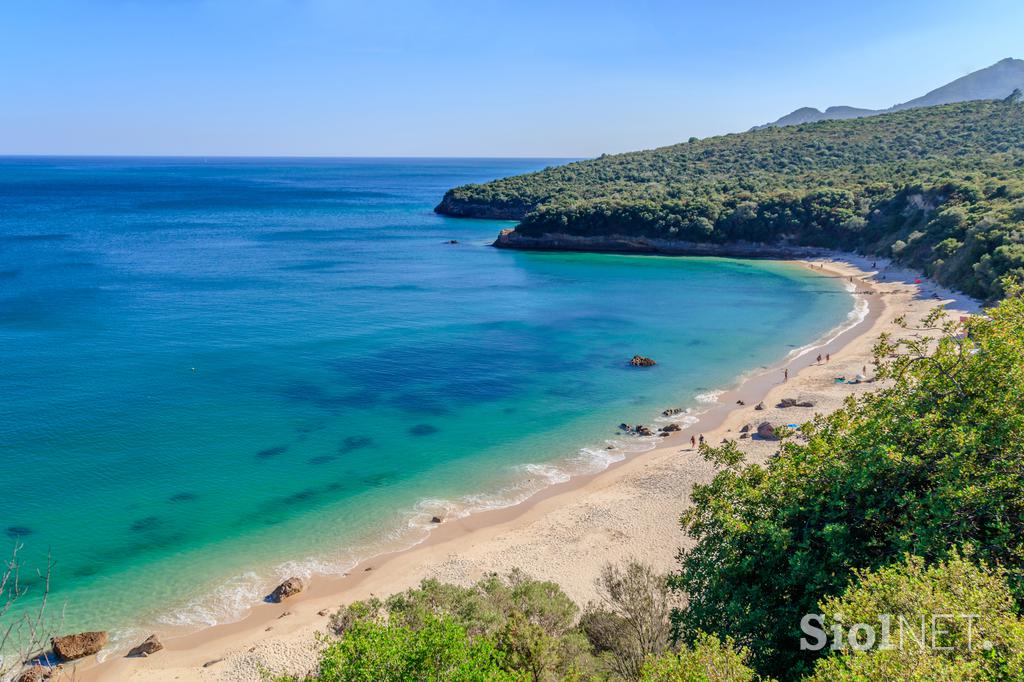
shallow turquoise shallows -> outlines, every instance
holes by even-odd
[[[199,625],[237,618],[284,574],[343,571],[361,556],[421,540],[433,514],[457,514],[514,502],[575,472],[592,471],[646,443],[615,440],[618,422],[650,422],[666,406],[700,408],[699,398],[843,324],[854,303],[840,283],[790,264],[715,259],[510,252],[488,246],[504,222],[448,220],[431,212],[447,187],[543,168],[550,160],[229,160],[0,158],[0,456],[4,485],[0,503],[0,542],[24,542],[26,565],[39,565],[49,549],[56,561],[54,601],[67,604],[66,628],[103,627],[132,638],[140,626]],[[635,353],[654,357],[656,368],[631,368],[626,363]]]

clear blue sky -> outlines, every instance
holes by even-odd
[[[1024,4],[1021,0],[791,1],[784,2],[492,1],[191,0],[4,0],[0,6],[0,154],[49,154],[583,156],[670,144],[688,137],[743,130],[803,106],[850,105],[885,108],[1008,56],[1024,57]]]

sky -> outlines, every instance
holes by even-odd
[[[585,157],[670,144],[689,138],[742,131],[804,106],[850,105],[884,109],[1005,57],[1024,58],[1024,3],[1019,0],[790,1],[786,2],[515,1],[179,0],[4,0],[0,5],[0,154],[92,155],[451,156]]]

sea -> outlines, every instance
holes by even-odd
[[[787,262],[498,250],[490,243],[510,222],[445,218],[431,211],[449,187],[557,166],[561,159],[7,158],[0,167],[0,551],[20,546],[24,610],[36,608],[45,589],[38,571],[53,562],[48,608],[62,614],[63,630],[107,629],[123,644],[162,628],[197,628],[242,618],[282,577],[339,574],[373,554],[416,544],[429,535],[433,515],[450,518],[519,503],[546,487],[652,447],[652,440],[619,435],[618,423],[653,423],[667,407],[689,410],[675,419],[694,422],[722,388],[822,337],[850,319],[855,301],[841,282]],[[654,368],[628,366],[636,353],[656,359]]]

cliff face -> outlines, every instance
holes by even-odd
[[[769,244],[739,241],[734,241],[727,244],[718,244],[618,235],[594,236],[583,236],[563,234],[547,234],[539,236],[527,236],[510,229],[502,230],[493,245],[499,248],[523,250],[661,254],[665,255],[710,256],[741,258],[785,259],[804,258],[825,255],[826,249],[794,245],[783,242]]]
[[[534,206],[526,202],[512,199],[505,201],[482,201],[459,197],[455,190],[448,190],[434,211],[439,214],[455,217],[506,220],[522,220]]]

